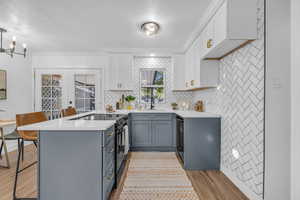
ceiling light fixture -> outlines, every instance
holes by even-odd
[[[150,21],[151,22],[146,22],[141,25],[141,31],[145,33],[148,36],[152,36],[157,34],[160,29],[160,25],[156,22]]]
[[[12,40],[9,45],[9,48],[5,49],[3,46],[3,33],[6,33],[7,31],[6,29],[2,28],[0,28],[1,39],[0,48],[0,53],[5,53],[11,56],[12,58],[14,54],[15,55],[20,55],[24,56],[24,58],[26,57],[27,49],[27,45],[25,44],[22,45],[23,49],[23,50],[22,54],[21,52],[17,52],[16,49],[16,37],[14,36],[13,35]]]

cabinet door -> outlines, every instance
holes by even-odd
[[[204,51],[204,55],[208,53],[214,46],[214,20],[212,19],[207,25],[204,30],[203,33],[203,39],[202,48],[204,48],[203,53]]]
[[[144,147],[151,146],[151,122],[149,121],[132,121],[131,136],[132,146],[135,147]]]
[[[124,90],[132,90],[133,85],[132,84],[132,56],[130,55],[119,55],[118,62],[118,83],[119,89]]]
[[[185,89],[185,73],[186,68],[185,61],[185,56],[183,55],[177,55],[173,57],[173,90],[181,90]]]
[[[214,37],[213,41],[215,47],[216,46],[218,45],[227,38],[227,2],[224,2],[224,3],[221,7],[216,14],[213,19],[214,27]]]
[[[172,122],[170,121],[152,121],[152,145],[158,147],[172,147],[173,145],[173,131]]]
[[[118,90],[119,88],[119,75],[118,64],[119,66],[118,60],[118,56],[114,55],[113,54],[110,58],[109,62],[108,73],[108,79],[107,81],[108,85],[108,89],[111,90]]]
[[[190,89],[191,87],[191,83],[190,85],[192,78],[192,72],[193,56],[192,47],[190,47],[187,52],[186,55],[186,68],[185,73],[186,71],[185,78],[185,83],[186,89]]]
[[[195,42],[194,51],[194,67],[193,72],[194,78],[193,76],[194,80],[193,87],[198,88],[196,87],[200,87],[200,64],[201,59],[200,55],[201,47],[201,39],[199,36]]]

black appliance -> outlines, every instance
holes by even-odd
[[[116,173],[115,179],[116,177],[115,183],[115,187],[117,187],[117,183],[118,184],[121,177],[123,171],[125,167],[125,163],[127,156],[126,151],[125,153],[126,139],[126,134],[128,134],[128,117],[127,115],[118,120],[118,121],[115,125],[115,167],[115,175]]]
[[[120,114],[91,114],[79,117],[70,119],[71,120],[116,120],[115,127],[115,186],[116,188],[120,178],[125,167],[125,163],[127,156],[127,154],[125,154],[125,150],[126,140],[125,140],[128,129],[128,115]]]
[[[184,161],[184,119],[182,117],[178,116],[176,118],[176,146],[177,154],[181,159],[183,163]]]

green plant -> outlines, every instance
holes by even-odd
[[[135,100],[137,98],[131,95],[129,95],[125,97],[125,99],[127,102],[131,102]]]
[[[177,107],[179,105],[176,103],[171,103],[172,108],[173,107]]]

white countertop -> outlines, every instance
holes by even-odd
[[[94,111],[80,114],[69,117],[62,118],[34,124],[18,127],[18,130],[29,131],[27,130],[41,131],[39,130],[48,131],[60,130],[63,131],[81,131],[79,130],[93,131],[97,130],[99,131],[106,130],[115,124],[115,120],[71,120],[70,119],[79,117],[94,113],[105,114],[118,114],[141,113],[174,113],[184,118],[220,118],[221,116],[217,114],[211,113],[191,111],[185,111],[163,110],[146,110],[142,111],[134,110],[129,111],[127,110],[120,110],[113,113],[108,113],[105,111]]]

